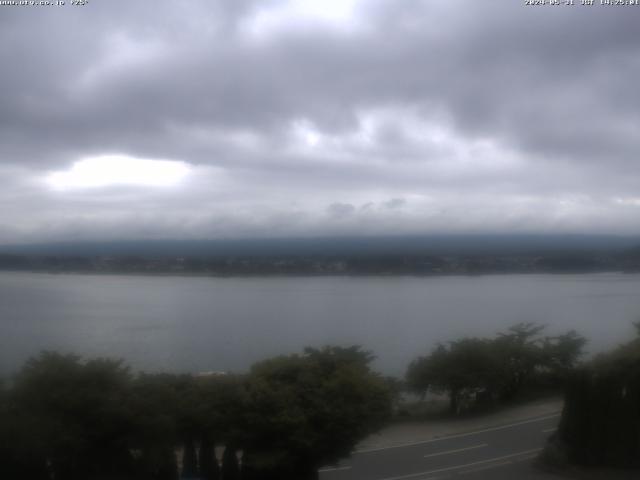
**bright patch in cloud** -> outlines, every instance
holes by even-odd
[[[317,147],[321,141],[321,134],[314,127],[312,123],[306,120],[300,120],[293,122],[292,131],[295,138],[299,143],[306,147]]]
[[[619,205],[632,206],[640,206],[640,197],[616,197],[615,199],[614,197],[614,202]]]
[[[51,172],[46,178],[46,182],[52,187],[58,189],[72,189],[95,188],[114,186],[168,187],[180,183],[189,173],[189,166],[183,162],[177,161],[146,159],[137,158],[124,155],[105,155],[103,156],[89,157],[74,163],[69,170]]]
[[[243,25],[246,33],[259,37],[265,36],[290,29],[294,26],[307,25],[326,25],[349,31],[358,28],[358,20],[356,12],[360,0],[288,0],[275,7],[271,6],[260,10]]]

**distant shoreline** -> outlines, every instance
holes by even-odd
[[[565,271],[559,272],[555,271],[483,272],[465,273],[461,272],[443,273],[371,273],[362,274],[332,273],[321,274],[315,273],[303,273],[291,274],[287,273],[257,274],[244,273],[228,274],[189,272],[154,272],[132,271],[83,271],[63,270],[58,271],[36,270],[22,270],[0,269],[0,273],[21,274],[38,274],[54,276],[58,275],[111,276],[143,277],[194,278],[234,279],[243,278],[344,278],[436,278],[459,277],[506,276],[552,275],[556,276],[583,275],[605,275],[609,274],[632,275],[639,275],[640,271],[607,270],[595,271]]]
[[[525,251],[518,252],[502,251],[487,253],[440,253],[430,252],[416,253],[399,249],[386,253],[361,253],[306,254],[282,253],[275,254],[203,255],[175,254],[171,255],[135,254],[108,255],[102,254],[14,254],[0,253],[0,271],[20,271],[52,273],[183,276],[230,277],[290,277],[343,276],[356,277],[381,276],[385,277],[400,276],[426,277],[460,275],[468,276],[504,274],[573,274],[615,272],[627,273],[640,272],[640,249],[617,251],[556,250],[543,252]]]

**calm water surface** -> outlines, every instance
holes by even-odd
[[[181,371],[246,370],[253,362],[275,354],[295,352],[308,345],[360,344],[377,354],[376,367],[387,374],[402,374],[411,358],[428,352],[435,343],[467,335],[490,335],[518,321],[546,322],[550,334],[574,328],[590,339],[589,350],[593,353],[613,346],[633,336],[631,322],[640,318],[640,275],[616,274],[578,275],[501,275],[472,277],[276,278],[230,278],[115,276],[107,275],[57,275],[22,273],[0,273],[0,373],[12,372],[27,358],[45,348],[86,355],[121,357],[137,369]]]

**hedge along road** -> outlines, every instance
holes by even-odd
[[[351,458],[336,466],[320,469],[320,480],[430,480],[461,476],[470,480],[481,479],[551,479],[559,477],[536,470],[533,465],[533,460],[540,452],[550,434],[554,431],[560,416],[560,412],[534,417],[507,424],[439,438],[386,447],[374,448],[355,452]]]

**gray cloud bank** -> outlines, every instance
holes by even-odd
[[[3,73],[0,94],[0,242],[104,238],[195,238],[343,234],[532,232],[640,234],[640,93],[636,82],[640,75],[640,7],[528,7],[510,0],[484,2],[455,0],[398,2],[394,0],[348,1],[154,1],[94,0],[86,7],[0,7],[0,59]],[[77,162],[105,155],[118,155],[125,159],[162,159],[188,166],[187,176],[170,186],[120,184],[57,186],[46,181],[56,172],[69,172]]]

